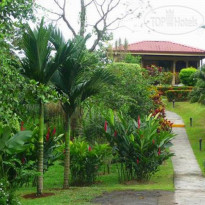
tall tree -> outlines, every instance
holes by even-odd
[[[57,22],[63,20],[65,24],[70,31],[73,35],[75,37],[79,35],[83,37],[92,32],[93,36],[93,42],[90,48],[90,51],[93,51],[99,43],[105,41],[111,37],[110,34],[111,31],[121,26],[120,24],[122,20],[126,18],[131,15],[137,11],[138,3],[135,9],[127,0],[81,0],[75,1],[75,5],[79,4],[80,9],[79,14],[80,12],[79,18],[77,21],[79,25],[78,27],[75,26],[71,14],[70,10],[72,5],[72,2],[68,0],[54,0],[56,10],[49,10],[49,12],[55,15],[55,21]],[[41,4],[40,0],[38,4]]]
[[[86,38],[84,39],[78,36],[73,40],[74,46],[74,50],[72,55],[68,57],[61,67],[57,71],[52,77],[52,81],[60,93],[66,95],[70,103],[62,102],[62,106],[65,114],[65,151],[64,174],[64,183],[63,187],[68,189],[69,185],[69,180],[70,154],[69,144],[70,138],[70,124],[72,116],[78,106],[84,101],[88,98],[94,95],[99,93],[102,89],[102,85],[105,83],[113,83],[113,76],[107,71],[103,69],[95,69],[89,72],[89,68],[94,66],[97,62],[94,55],[86,50],[85,44],[86,42]],[[65,44],[65,42],[62,37],[62,34],[57,30],[54,34],[53,42],[57,48]]]
[[[44,23],[42,19],[40,26],[33,30],[28,26],[26,31],[23,36],[23,41],[22,43],[25,56],[23,59],[20,59],[22,67],[22,74],[28,78],[35,81],[39,89],[44,88],[49,82],[54,73],[62,64],[65,60],[67,56],[69,56],[72,51],[72,45],[66,44],[58,48],[54,56],[51,52],[53,48],[50,39],[51,39],[52,27],[47,28],[43,25]],[[43,139],[44,131],[44,102],[45,98],[42,92],[41,94],[36,96],[39,107],[39,127],[38,150],[38,172],[42,173],[38,177],[37,186],[37,194],[41,196],[43,189]]]

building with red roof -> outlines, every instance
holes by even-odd
[[[114,49],[114,54],[116,59],[121,53],[130,53],[133,55],[140,55],[142,59],[142,66],[144,67],[149,66],[153,64],[163,67],[165,71],[169,71],[173,72],[173,84],[175,84],[176,78],[178,74],[182,68],[191,67],[199,68],[202,64],[202,59],[205,58],[205,50],[203,50],[196,48],[180,44],[167,41],[140,41],[142,42],[132,43],[134,44],[129,44],[126,49],[122,46],[116,49]]]

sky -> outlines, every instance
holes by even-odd
[[[200,27],[205,25],[205,0],[132,0],[121,0],[122,4],[112,14],[109,20],[111,20],[125,13],[125,2],[127,10],[131,9],[135,11],[133,15],[128,16],[128,18],[121,22],[120,27],[116,30],[112,31],[114,39],[111,43],[114,45],[114,41],[119,38],[123,39],[127,39],[129,43],[133,43],[146,40],[165,41],[170,41],[187,45],[205,50],[205,29]],[[79,12],[79,0],[68,0],[66,9],[67,13],[67,17],[75,29],[79,28],[78,20]],[[61,12],[55,5],[54,0],[36,0],[37,3],[48,9],[58,12]],[[93,24],[99,17],[95,7],[91,6],[88,11],[88,18],[87,20],[89,24]],[[63,21],[59,21],[57,24],[64,34],[65,38],[71,38],[72,35]],[[55,19],[56,17],[53,13],[52,15],[48,15],[49,19]],[[38,17],[46,14],[38,11]],[[141,12],[140,18],[136,17]],[[87,29],[90,33],[91,30]]]

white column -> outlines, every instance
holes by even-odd
[[[172,85],[175,85],[176,80],[175,82],[175,80],[176,76],[175,78],[176,72],[176,61],[174,59],[173,64],[173,76]]]

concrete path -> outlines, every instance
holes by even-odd
[[[205,205],[205,179],[202,175],[200,168],[197,162],[190,144],[187,135],[185,128],[173,127],[173,131],[176,135],[173,141],[173,145],[171,148],[171,152],[175,153],[175,155],[172,159],[174,170],[175,177],[174,178],[175,190],[176,188],[174,199],[176,204],[181,205]],[[183,124],[183,119],[175,113],[167,111],[166,113],[167,119],[171,121],[175,124]]]

